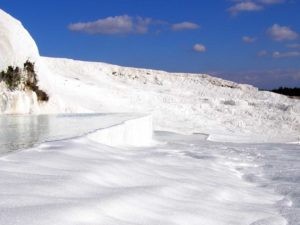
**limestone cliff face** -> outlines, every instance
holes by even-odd
[[[23,64],[28,60],[33,61],[33,62],[37,61],[39,57],[39,53],[38,48],[35,42],[28,32],[23,26],[20,21],[17,20],[2,10],[0,8],[0,71],[4,70],[9,66],[16,66],[23,67]]]
[[[0,9],[0,72],[7,72],[8,67],[14,68],[18,67],[21,78],[19,84],[13,88],[9,88],[3,77],[0,77],[0,114],[5,113],[11,114],[32,113],[39,113],[45,104],[37,101],[37,93],[23,86],[29,78],[27,77],[30,73],[24,71],[24,64],[28,61],[32,62],[36,66],[38,79],[43,81],[41,85],[45,88],[48,84],[45,77],[40,76],[47,71],[44,65],[40,62],[40,58],[38,48],[35,42],[27,30],[23,27],[22,23],[5,12]],[[21,82],[25,80],[25,82]]]

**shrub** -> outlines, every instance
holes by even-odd
[[[0,81],[4,81],[8,89],[12,91],[17,89],[18,87],[21,83],[21,71],[19,67],[15,67],[9,66],[6,71],[2,71],[0,77]]]
[[[34,65],[35,67],[34,63],[31,62],[27,60],[24,64],[24,70],[27,75],[27,82],[29,85],[30,87],[33,84],[35,84],[35,86],[38,82],[37,76],[35,72]],[[32,84],[29,84],[30,83]]]
[[[42,90],[40,90],[38,85],[37,84],[38,82],[37,75],[35,72],[35,64],[27,60],[24,64],[24,70],[27,76],[26,76],[27,78],[25,83],[25,87],[35,92],[39,101],[48,101],[49,99],[49,95],[48,97],[47,93]]]
[[[28,60],[24,63],[23,72],[19,67],[15,67],[9,66],[6,71],[2,71],[0,74],[0,82],[4,81],[7,87],[10,91],[13,91],[19,88],[24,90],[27,89],[32,91],[35,92],[39,101],[48,101],[49,97],[45,91],[39,89],[37,75],[35,71],[34,64]]]
[[[35,91],[36,95],[37,95],[38,101],[46,101],[46,103],[49,99],[49,97],[46,92],[43,91],[39,89]]]

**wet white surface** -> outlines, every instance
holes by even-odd
[[[142,115],[127,114],[123,114],[73,114],[51,115],[0,115],[0,154],[6,153],[20,149],[27,148],[43,142],[66,139],[77,137],[87,134],[96,130],[105,128],[120,124],[128,120],[140,117]]]

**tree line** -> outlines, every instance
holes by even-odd
[[[300,88],[296,87],[292,88],[284,87],[279,87],[279,88],[271,90],[273,92],[284,95],[291,96],[298,96],[299,98],[300,94]]]

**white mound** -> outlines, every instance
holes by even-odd
[[[39,52],[35,42],[27,31],[22,25],[20,21],[17,20],[2,10],[0,8],[0,71],[6,70],[8,66],[17,66],[22,67],[26,60],[35,61],[39,58]]]

